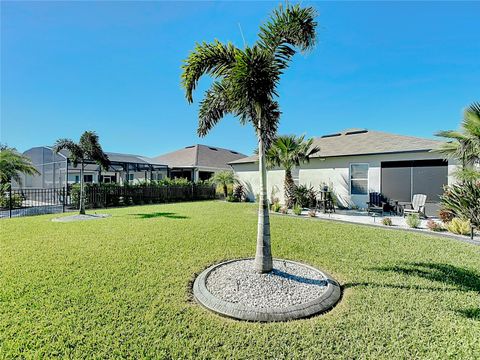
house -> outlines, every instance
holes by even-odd
[[[110,167],[106,170],[101,168],[99,165],[93,162],[87,162],[84,168],[84,181],[87,183],[134,183],[145,180],[159,180],[168,176],[168,167],[153,160],[146,157],[136,155],[107,152],[110,162]],[[60,188],[65,186],[65,183],[72,184],[80,182],[80,165],[73,166],[68,150],[63,150],[56,154],[51,147],[45,146],[39,147],[34,147],[24,152],[24,155],[30,158],[41,175],[31,176],[24,176],[23,181],[23,188]]]
[[[245,155],[232,150],[211,146],[196,144],[162,155],[153,158],[154,162],[165,164],[170,168],[170,177],[185,178],[192,181],[207,180],[216,172],[224,170],[232,170],[228,163],[240,159],[247,157]]]
[[[443,186],[454,181],[451,175],[456,165],[454,161],[443,159],[441,155],[433,152],[442,142],[440,141],[387,133],[363,129],[348,129],[337,133],[325,135],[314,139],[314,145],[320,147],[320,152],[311,158],[310,162],[302,165],[293,172],[295,183],[314,187],[318,190],[325,185],[329,185],[336,196],[339,206],[365,208],[369,197],[369,192],[380,192],[390,199],[402,202],[410,202],[414,193],[427,194],[427,212],[433,213],[438,206],[439,198],[443,191]],[[246,185],[249,199],[254,199],[259,192],[258,159],[256,155],[229,162],[240,180]],[[268,193],[270,198],[277,198],[283,203],[283,190],[284,170],[276,168],[267,172]]]

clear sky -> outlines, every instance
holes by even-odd
[[[180,85],[181,63],[197,41],[231,41],[240,47],[243,43],[239,23],[248,45],[255,41],[258,28],[278,2],[11,2],[1,1],[1,141],[22,151],[34,146],[51,144],[59,137],[78,138],[83,130],[96,130],[105,150],[153,156],[195,143],[224,147],[250,154],[256,145],[254,133],[250,126],[241,126],[235,118],[227,118],[205,138],[199,139],[196,134],[198,104],[188,105]],[[430,138],[437,130],[457,128],[465,106],[480,99],[480,32],[478,19],[480,3],[411,2],[405,3],[383,2],[302,2],[316,6],[319,13],[318,47],[306,56],[298,55],[283,78],[280,90],[281,119],[280,132],[319,136],[346,128],[359,127]],[[204,79],[199,90],[204,90],[210,81]],[[200,100],[203,92],[197,92],[195,100]]]

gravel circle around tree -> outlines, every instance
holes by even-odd
[[[74,215],[66,216],[62,217],[54,218],[50,221],[57,222],[73,222],[82,221],[95,220],[102,219],[112,216],[109,214],[78,214]]]
[[[283,321],[306,317],[325,311],[333,307],[340,298],[341,292],[339,284],[324,272],[310,266],[293,261],[276,259],[273,262],[274,271],[264,274],[255,272],[253,259],[241,259],[228,261],[211,267],[200,274],[194,282],[193,292],[196,300],[201,304],[216,313],[238,319],[254,321]]]

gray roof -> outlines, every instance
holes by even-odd
[[[240,159],[245,158],[246,155],[237,152],[233,150],[225,149],[216,147],[197,144],[197,145],[188,146],[179,150],[162,155],[153,158],[153,160],[167,165],[170,167],[203,167],[221,169],[229,169],[228,163]]]
[[[321,136],[314,139],[313,145],[320,147],[320,152],[313,157],[330,157],[394,153],[411,152],[428,151],[438,148],[442,141],[388,133],[363,129],[347,129],[338,133]],[[230,164],[249,163],[258,161],[258,157],[254,155],[239,160],[230,162]]]
[[[166,164],[160,163],[150,158],[142,156],[130,154],[126,154],[110,152],[105,152],[111,162],[116,163],[127,163],[138,164],[157,165],[161,165],[166,166]],[[60,151],[61,154],[69,158],[70,152],[65,149]],[[51,149],[50,147],[47,148]]]

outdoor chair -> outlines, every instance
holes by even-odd
[[[387,200],[381,193],[377,192],[372,192],[370,193],[369,194],[369,200],[367,203],[367,212],[369,216],[372,213],[377,213],[383,215],[384,212],[388,212],[391,216],[393,208],[392,207]]]
[[[427,197],[425,194],[415,194],[413,197],[411,204],[407,205],[406,206],[403,211],[403,215],[404,217],[409,214],[417,214],[422,217],[426,218],[425,209],[425,205]],[[409,206],[409,208],[406,207]]]
[[[319,193],[320,197],[316,199],[317,206],[317,209],[322,209],[324,213],[329,212],[329,213],[334,212],[335,212],[335,207],[333,199],[332,192],[330,191],[320,191]]]

